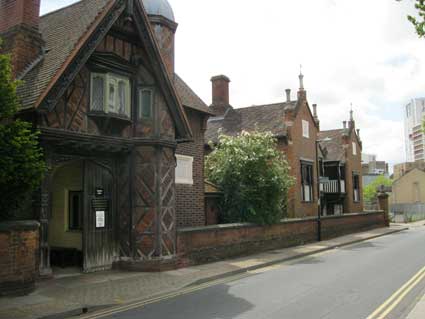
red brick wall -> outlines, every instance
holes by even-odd
[[[182,229],[178,231],[178,244],[177,248],[180,267],[207,262],[274,249],[288,247],[313,242],[317,239],[317,220],[313,218],[284,221],[279,224],[265,227],[247,224],[235,224]],[[324,239],[385,226],[384,214],[381,212],[327,217],[322,219],[322,238]]]
[[[185,108],[192,131],[194,141],[192,142],[179,144],[175,154],[190,156],[194,157],[193,164],[193,185],[176,184],[176,203],[177,223],[178,227],[183,227],[204,226],[206,223],[205,219],[204,196],[204,135],[205,131],[202,126],[204,114],[191,109]]]
[[[34,289],[34,285],[37,274],[37,268],[39,253],[39,240],[38,223],[34,222],[15,222],[13,223],[6,223],[0,224],[0,296],[11,295],[19,295],[29,293]]]
[[[345,140],[346,146],[346,164],[345,168],[346,180],[346,186],[347,194],[344,205],[345,213],[357,213],[363,211],[363,193],[362,176],[361,153],[361,147],[357,139],[356,135],[353,131],[349,137]],[[360,191],[360,202],[354,202],[353,183],[353,172],[359,173]],[[357,155],[353,155],[352,142],[356,143]]]
[[[295,179],[295,183],[288,193],[288,217],[299,218],[317,215],[317,188],[316,149],[315,151],[318,131],[310,112],[306,103],[304,102],[300,107],[296,117],[292,119],[292,125],[289,130],[290,134],[289,139],[289,143],[282,141],[279,144],[279,148],[286,154],[291,170],[291,174]],[[302,201],[301,184],[301,159],[305,160],[312,161],[314,178],[313,185],[313,191],[314,197],[313,201],[307,203]],[[303,137],[302,130],[302,120],[309,121],[309,139]]]
[[[10,28],[23,23],[30,27],[38,27],[39,20],[40,4],[40,0],[0,0],[0,33],[6,31]]]

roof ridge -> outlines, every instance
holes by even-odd
[[[290,101],[280,102],[265,104],[253,105],[245,107],[235,108],[235,110],[247,109],[257,107],[261,107],[274,106],[282,104],[286,104],[297,103],[297,100],[293,100],[295,101]]]

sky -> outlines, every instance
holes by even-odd
[[[283,101],[285,97],[285,88],[291,88],[294,99],[299,86],[298,77],[301,65],[310,105],[317,103],[322,130],[342,128],[342,121],[348,120],[351,104],[363,144],[363,153],[375,154],[392,165],[405,161],[403,121],[403,108],[413,97],[425,97],[425,39],[419,39],[407,18],[407,14],[415,14],[413,0],[355,0],[169,0],[179,25],[176,34],[176,71],[209,106],[211,102],[211,76],[225,74],[231,79],[230,90],[230,103],[235,108]],[[43,14],[78,1],[74,0],[41,0]]]

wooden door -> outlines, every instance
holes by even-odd
[[[115,205],[115,190],[113,174],[110,169],[102,165],[92,161],[86,160],[84,164],[84,203],[85,203],[83,248],[84,252],[84,272],[91,272],[101,270],[110,269],[114,260],[118,255],[118,248],[115,231],[116,216]]]

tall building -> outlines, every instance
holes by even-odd
[[[425,98],[416,98],[411,100],[409,104],[404,107],[404,118],[405,140],[405,146],[406,158],[407,162],[412,162],[421,160],[425,160],[425,136],[422,129],[422,122],[425,116]]]

